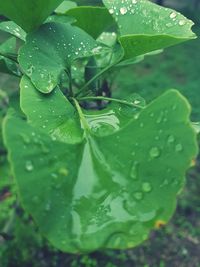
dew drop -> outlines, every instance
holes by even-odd
[[[109,9],[109,13],[112,14],[114,14],[114,9],[110,8],[112,9]]]
[[[142,192],[137,192],[133,194],[135,195],[134,196],[136,200],[142,200],[143,196]]]
[[[142,184],[142,188],[143,192],[146,192],[147,193],[151,191],[152,189],[151,184],[147,182],[145,182]]]
[[[137,173],[138,175],[138,162],[135,162],[132,167],[131,170],[131,174],[130,172],[131,179],[132,177],[135,181],[138,177]]]
[[[175,137],[172,135],[171,134],[168,138],[167,142],[170,144],[174,142],[175,141]]]
[[[32,162],[31,161],[27,161],[25,165],[25,169],[30,172],[33,171],[34,168]]]
[[[149,153],[151,157],[152,158],[156,158],[160,156],[160,151],[157,147],[153,147],[153,149],[152,147]]]
[[[45,211],[49,211],[51,208],[50,202],[49,204],[48,202],[45,206]]]
[[[178,143],[180,144],[177,144],[175,148],[176,152],[180,152],[184,149],[183,148],[182,144]]]
[[[121,9],[120,7],[120,13],[123,15],[125,15],[127,12],[128,11],[126,7],[122,7]]]
[[[180,26],[184,26],[186,23],[186,21],[184,20],[180,20],[179,23]]]
[[[173,12],[170,14],[170,18],[174,19],[175,17],[176,19],[177,13]]]

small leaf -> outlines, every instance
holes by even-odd
[[[15,23],[11,21],[5,21],[0,23],[0,30],[7,32],[24,41],[25,41],[26,37],[26,32],[20,27]]]
[[[66,15],[74,17],[77,21],[73,24],[81,28],[89,34],[96,39],[101,33],[110,27],[115,23],[112,17],[109,13],[107,9],[103,7],[81,6],[79,7],[73,8],[66,12]]]
[[[189,121],[190,108],[187,102],[177,91],[171,90],[147,106],[139,115],[138,119],[133,119],[123,128],[107,136],[101,137],[94,135],[89,128],[80,108],[78,108],[82,124],[85,128],[85,136],[83,141],[73,145],[57,141],[53,141],[51,137],[38,128],[32,127],[25,121],[10,114],[4,122],[4,139],[9,152],[9,158],[20,192],[21,200],[25,208],[33,217],[43,233],[55,247],[63,251],[75,253],[80,252],[88,252],[99,249],[108,248],[123,249],[133,247],[144,241],[152,229],[168,221],[171,217],[175,209],[177,195],[183,187],[185,172],[197,154],[197,148],[196,135]]]
[[[16,76],[20,76],[20,72],[16,63],[16,62],[6,57],[10,56],[11,58],[14,57],[16,50],[16,38],[10,38],[0,45],[0,72],[10,74],[12,74]]]
[[[56,8],[55,13],[60,14],[65,14],[68,10],[76,7],[77,5],[75,2],[71,1],[64,1]]]
[[[76,143],[81,141],[83,134],[80,127],[80,123],[78,117],[74,108],[71,104],[62,93],[58,87],[51,93],[47,95],[39,92],[32,84],[28,78],[24,76],[21,81],[20,86],[21,89],[20,94],[20,103],[22,111],[26,114],[28,120],[31,125],[42,130],[47,133],[55,140],[56,140],[68,143]]]
[[[0,14],[5,16],[12,20],[16,23],[24,30],[28,32],[32,31],[42,24],[45,20],[54,10],[63,0],[33,0],[35,1],[29,0],[7,0],[5,1],[1,1],[0,4]]]
[[[62,72],[70,67],[73,61],[79,58],[86,57],[93,55],[97,52],[98,45],[93,38],[79,28],[68,24],[54,23],[47,23],[43,25],[36,31],[28,35],[26,43],[20,50],[18,59],[21,67],[27,76],[30,77],[32,82],[38,90],[44,93],[49,93],[56,87],[60,80],[60,76]]]
[[[119,27],[120,33],[119,41],[123,47],[125,55],[123,56],[127,59],[145,54],[155,50],[157,50],[183,42],[195,38],[195,34],[191,30],[193,23],[191,20],[186,19],[183,15],[168,8],[164,8],[146,0],[132,0],[122,1],[118,0],[114,1],[108,0],[103,0],[103,2],[115,19]]]

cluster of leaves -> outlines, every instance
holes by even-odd
[[[176,204],[176,197],[183,186],[185,172],[197,154],[196,134],[189,120],[190,108],[187,100],[175,90],[170,90],[147,106],[142,98],[134,93],[127,99],[112,99],[110,87],[106,77],[116,70],[143,60],[145,56],[158,53],[160,49],[195,38],[191,30],[193,23],[180,14],[170,9],[160,7],[146,0],[102,1],[105,7],[77,6],[75,2],[58,0],[34,1],[10,0],[0,3],[0,13],[13,21],[0,22],[0,29],[14,36],[0,46],[0,67],[2,71],[21,77],[20,88],[20,110],[9,110],[3,124],[4,142],[9,153],[9,159],[23,206],[33,217],[42,232],[55,247],[68,252],[87,252],[102,248],[128,248],[136,246],[146,239],[151,229],[165,224],[173,214]]]

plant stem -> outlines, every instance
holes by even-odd
[[[79,98],[77,99],[81,101],[86,100],[102,100],[115,102],[119,103],[133,107],[135,107],[139,108],[144,109],[144,107],[133,103],[131,103],[125,100],[118,99],[112,98],[101,96],[98,96],[94,97],[85,97]]]
[[[80,106],[78,102],[75,98],[72,98],[72,99],[74,102],[80,118],[83,128],[87,131],[90,129],[86,119],[85,118],[85,117]]]
[[[107,71],[116,64],[111,64],[113,65],[110,65],[107,67],[103,69],[99,72],[90,80],[85,84],[75,96],[79,96],[87,87],[97,79],[103,74]]]
[[[66,71],[67,74],[69,78],[69,93],[72,98],[73,96],[72,82],[71,68],[68,68]]]

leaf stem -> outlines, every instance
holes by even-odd
[[[77,99],[81,101],[88,100],[90,101],[95,100],[102,100],[115,102],[126,105],[133,107],[144,109],[144,107],[133,103],[129,102],[128,101],[119,99],[106,97],[102,96],[98,96],[94,97],[93,96],[89,97],[90,96],[86,97],[82,97]]]
[[[72,99],[74,102],[80,118],[82,125],[85,131],[86,129],[86,131],[90,130],[89,126],[86,119],[85,118],[85,117],[80,106],[78,102],[75,98],[72,98]]]
[[[97,79],[103,74],[107,71],[112,67],[116,64],[115,63],[113,64],[112,64],[108,66],[100,71],[91,79],[83,86],[75,96],[77,97],[78,96],[92,83]]]
[[[67,74],[69,79],[69,93],[72,98],[74,94],[73,95],[72,83],[72,79],[71,68],[68,68],[66,71]]]

